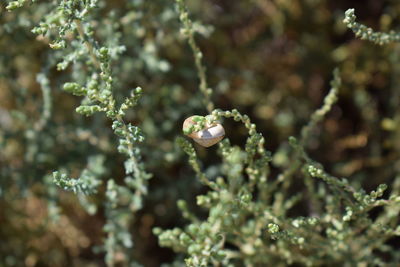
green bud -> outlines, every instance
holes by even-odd
[[[89,116],[93,115],[93,114],[102,110],[100,106],[96,105],[92,105],[94,106],[78,106],[80,107],[76,108],[76,112],[84,115]]]
[[[87,94],[87,89],[83,87],[76,83],[70,82],[63,84],[63,90],[74,95],[79,96],[83,96]]]

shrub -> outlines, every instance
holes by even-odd
[[[356,21],[354,9],[336,13],[345,5],[340,2],[330,5],[324,1],[203,1],[109,1],[89,0],[37,1],[17,0],[1,4],[0,54],[0,150],[0,210],[1,231],[0,256],[3,266],[139,266],[262,266],[270,264],[312,266],[389,266],[400,262],[399,246],[400,178],[400,120],[398,82],[399,34],[393,31],[377,32]],[[226,137],[215,146],[205,149],[183,136],[203,129],[218,122],[225,128]],[[182,131],[182,121],[193,115],[198,115],[193,126]],[[381,22],[384,31],[393,25],[391,15],[382,15]],[[392,14],[399,10],[399,3],[384,7]],[[358,37],[371,43],[354,39],[346,30],[346,25]]]

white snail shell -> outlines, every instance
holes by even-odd
[[[195,142],[204,147],[209,147],[217,143],[223,139],[225,134],[225,131],[223,127],[220,123],[215,123],[210,125],[206,125],[205,128],[199,131],[195,132],[190,133],[192,134],[187,135],[192,138]],[[183,125],[183,129],[190,127],[191,125],[195,125],[197,123],[192,118],[196,116],[191,116],[184,121]]]

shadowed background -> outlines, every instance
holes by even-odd
[[[339,66],[344,84],[339,92],[339,100],[318,129],[307,147],[311,157],[322,163],[329,172],[359,184],[368,191],[383,183],[390,184],[400,169],[400,64],[400,46],[396,44],[381,47],[355,38],[342,22],[344,11],[354,7],[359,21],[377,30],[400,29],[400,3],[396,1],[253,0],[241,1],[206,0],[187,2],[197,32],[196,39],[203,53],[209,84],[214,90],[213,99],[217,108],[238,110],[249,115],[266,139],[266,148],[273,153],[274,171],[287,168],[291,164],[285,156],[289,136],[299,136],[301,127],[307,123],[312,112],[318,108],[328,91],[333,69]],[[118,181],[124,178],[123,159],[116,150],[117,140],[110,129],[110,123],[101,114],[88,119],[74,112],[80,100],[60,90],[63,83],[79,76],[72,66],[58,72],[54,62],[62,61],[62,54],[49,49],[46,37],[40,38],[29,32],[46,13],[45,3],[39,2],[12,13],[6,12],[4,2],[0,6],[0,266],[103,266],[104,253],[95,251],[105,237],[102,229],[104,222],[103,193],[89,198],[100,207],[95,215],[90,215],[81,206],[76,195],[51,186],[51,171],[62,168],[68,169],[73,177],[78,176],[90,156],[103,155],[104,180],[111,176]],[[183,119],[195,114],[206,115],[198,88],[198,81],[191,50],[179,32],[180,24],[172,1],[140,1],[110,1],[102,6],[103,20],[93,23],[97,39],[112,47],[118,41],[106,38],[111,32],[121,33],[119,43],[125,45],[126,51],[112,69],[118,79],[115,90],[118,99],[122,99],[129,89],[140,86],[145,90],[139,104],[129,115],[130,121],[143,129],[146,140],[141,146],[147,170],[153,174],[145,204],[131,230],[135,244],[132,253],[145,266],[156,266],[173,260],[176,256],[171,250],[159,247],[152,227],[172,228],[185,223],[176,207],[176,199],[186,199],[201,218],[206,214],[195,206],[195,196],[205,191],[196,179],[181,150],[174,143],[175,137],[180,136]],[[43,107],[42,92],[37,79],[37,73],[44,73],[49,80],[52,107],[48,124],[42,129],[37,126]],[[220,161],[215,148],[205,149],[196,146],[205,171],[212,176]],[[246,138],[245,128],[227,120],[224,127],[233,144],[244,145]],[[307,215],[306,208],[300,206],[293,210],[293,216]],[[293,192],[304,190],[300,180],[292,185]],[[391,244],[398,247],[400,243],[396,238]]]

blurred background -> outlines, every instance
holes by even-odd
[[[340,177],[345,177],[369,191],[382,183],[390,184],[400,169],[400,45],[379,46],[356,39],[342,22],[345,9],[354,8],[359,21],[376,30],[400,29],[400,1],[371,0],[241,0],[189,0],[188,7],[197,33],[196,39],[203,53],[209,84],[214,90],[213,99],[217,108],[238,110],[249,115],[266,138],[266,146],[272,153],[275,173],[289,166],[287,141],[289,136],[299,136],[301,127],[307,123],[312,112],[320,107],[328,91],[333,68],[340,68],[343,82],[338,101],[313,136],[307,147],[310,156],[323,164],[326,170]],[[85,76],[84,57],[77,57],[75,64],[68,64],[68,53],[73,53],[73,43],[63,51],[49,50],[47,37],[36,37],[30,30],[38,24],[52,6],[41,1],[26,6],[14,12],[6,12],[4,0],[0,8],[0,266],[104,266],[104,254],[100,248],[104,239],[104,183],[98,194],[83,199],[53,186],[51,174],[55,169],[68,170],[72,177],[78,177],[90,158],[98,160],[104,182],[112,177],[121,183],[124,176],[123,157],[116,151],[117,139],[111,130],[110,122],[102,113],[88,119],[74,112],[81,99],[62,91],[62,84],[69,81],[83,81]],[[125,51],[120,55],[114,55],[115,94],[119,100],[128,95],[130,89],[141,86],[145,92],[138,106],[128,114],[129,121],[142,128],[147,140],[140,147],[148,171],[153,174],[145,204],[131,230],[135,243],[132,253],[144,266],[159,266],[177,258],[172,251],[158,246],[156,237],[151,232],[153,227],[171,228],[186,224],[176,207],[176,199],[185,199],[191,204],[190,208],[202,216],[205,212],[196,208],[194,197],[205,190],[197,181],[183,154],[174,141],[181,133],[182,122],[188,115],[206,115],[198,88],[198,80],[190,47],[179,33],[180,25],[173,1],[120,1],[101,1],[91,22],[97,41],[110,47],[125,46]],[[215,176],[221,163],[215,148],[206,149],[195,146],[208,176]],[[243,146],[246,139],[245,128],[227,120],[223,125],[232,143]],[[399,239],[392,241],[399,246]]]

